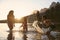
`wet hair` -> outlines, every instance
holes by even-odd
[[[10,10],[9,14],[13,15],[14,11],[12,10]]]
[[[43,21],[47,23],[50,22],[52,21],[49,19],[46,19]]]
[[[40,14],[38,10],[36,16],[38,21],[40,21]]]
[[[46,15],[42,16],[42,19],[45,19],[43,20],[48,19]]]
[[[37,11],[37,15],[36,15],[38,19],[39,15],[39,11]]]

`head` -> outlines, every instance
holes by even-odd
[[[14,11],[12,10],[10,10],[9,14],[12,15],[13,15]]]
[[[46,19],[42,22],[47,26],[51,25],[51,20],[50,19]]]
[[[47,16],[45,15],[43,17],[42,15],[42,20],[43,22],[46,18],[47,20]]]

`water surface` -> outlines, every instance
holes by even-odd
[[[31,30],[29,31],[25,33],[24,33],[20,31],[19,32],[21,24],[22,23],[16,23],[14,29],[12,30],[17,30],[16,32],[12,31],[14,32],[9,32],[8,33],[9,29],[6,23],[0,23],[0,40],[10,40],[8,39],[12,40],[10,39],[17,40],[40,40],[40,34],[36,32],[34,32],[35,29],[32,27],[28,27],[28,30]],[[32,30],[33,30],[34,31],[32,31]]]

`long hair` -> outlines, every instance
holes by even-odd
[[[38,21],[40,21],[40,14],[38,10],[36,16]]]
[[[12,10],[10,10],[8,15],[13,15],[14,11]]]

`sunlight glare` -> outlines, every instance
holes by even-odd
[[[16,10],[15,12],[14,10],[14,14],[15,18],[19,20],[20,19],[25,16],[27,16],[32,14],[31,11],[27,11],[21,10],[20,11]]]

